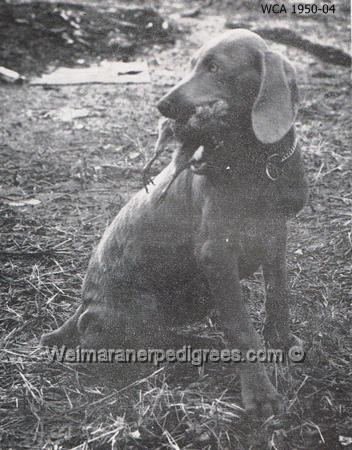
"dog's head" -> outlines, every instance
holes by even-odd
[[[231,114],[236,118],[250,121],[255,135],[260,142],[270,144],[281,140],[292,126],[297,113],[298,103],[298,93],[294,68],[284,57],[277,53],[270,51],[264,40],[256,34],[247,30],[237,30],[229,31],[214,39],[200,49],[192,60],[190,74],[162,98],[158,104],[159,111],[167,117],[174,119],[182,119],[193,114],[198,106],[210,104],[222,99],[229,105]]]

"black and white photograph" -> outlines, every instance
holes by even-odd
[[[352,185],[351,6],[349,0],[288,0],[281,2],[255,0],[0,0],[0,450],[198,450],[352,450]]]

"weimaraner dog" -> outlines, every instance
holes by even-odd
[[[289,331],[289,313],[286,274],[286,257],[287,219],[303,207],[308,194],[294,127],[298,104],[298,95],[294,70],[291,64],[279,54],[270,50],[264,40],[250,31],[237,29],[223,34],[202,47],[192,60],[190,73],[158,102],[158,109],[163,115],[172,119],[186,130],[182,135],[182,151],[191,155],[202,145],[202,155],[195,168],[184,170],[175,180],[161,203],[160,196],[175,172],[175,158],[155,179],[148,193],[143,188],[124,206],[105,232],[91,258],[83,287],[83,301],[73,316],[58,329],[42,337],[42,345],[80,345],[85,348],[120,347],[155,347],[172,345],[171,326],[202,318],[210,305],[215,305],[228,345],[243,351],[262,348],[261,341],[252,323],[241,294],[240,281],[262,266],[266,291],[266,318],[263,338],[272,345],[286,348],[295,340]],[[282,400],[270,380],[262,363],[239,363],[242,388],[242,398],[246,410],[269,415],[282,409]],[[212,104],[221,100],[228,105],[228,125],[217,133],[198,130],[194,134],[187,123],[199,107]],[[216,139],[221,143],[214,147]]]

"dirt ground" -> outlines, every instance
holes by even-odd
[[[134,55],[135,60],[148,61],[152,83],[140,85],[89,85],[46,88],[38,86],[0,84],[1,113],[0,130],[0,203],[1,245],[0,300],[1,304],[0,415],[0,448],[60,449],[161,448],[197,448],[305,450],[352,448],[352,392],[351,363],[352,283],[351,279],[352,239],[351,85],[349,69],[324,63],[308,53],[273,43],[271,47],[286,54],[297,69],[301,100],[297,126],[310,186],[310,200],[298,217],[290,222],[288,258],[292,328],[306,343],[307,357],[304,363],[268,367],[278,388],[288,399],[288,412],[265,422],[251,421],[241,413],[239,384],[235,367],[220,365],[179,375],[176,368],[162,368],[152,375],[129,384],[122,380],[107,385],[83,369],[81,376],[69,365],[48,362],[38,344],[41,333],[55,328],[71,315],[79,301],[81,285],[91,251],[105,228],[121,207],[141,185],[141,169],[151,154],[156,137],[157,110],[155,103],[187,70],[189,57],[196,48],[214,34],[223,31],[226,19],[289,27],[317,42],[331,44],[347,50],[350,37],[347,1],[336,2],[337,14],[326,17],[263,16],[256,2],[215,0],[195,18],[181,17],[180,13],[200,5],[200,1],[149,1],[162,15],[175,21],[180,28],[175,43],[157,43],[140,46]],[[263,318],[263,288],[259,273],[242,284],[255,324],[261,329]],[[62,107],[88,108],[88,116],[67,122],[60,120],[57,113]],[[105,11],[121,1],[89,2]],[[155,166],[158,172],[168,162],[168,154]],[[33,67],[22,65],[25,76],[33,72]],[[51,55],[47,55],[48,66],[53,66]]]

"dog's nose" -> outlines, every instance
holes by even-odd
[[[163,100],[163,99],[158,102],[157,107],[160,113],[164,116],[172,119],[176,117],[177,113],[176,109],[173,107],[172,103],[167,100]]]
[[[161,99],[157,105],[159,112],[164,116],[171,119],[186,119],[195,113],[196,109],[194,105],[186,102],[178,102],[170,101],[166,99]]]

